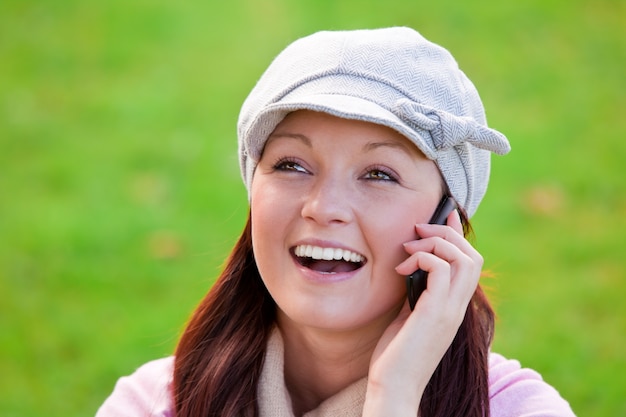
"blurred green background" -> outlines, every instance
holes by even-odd
[[[485,280],[499,316],[494,349],[537,370],[567,398],[580,416],[626,416],[626,408],[626,212],[626,2],[615,0],[561,0],[433,2],[410,0],[201,1],[147,0],[88,2],[75,0],[0,1],[0,294],[0,415],[5,416],[92,416],[120,377],[148,360],[170,354],[190,312],[209,287],[241,229],[247,213],[247,201],[237,167],[235,125],[241,103],[271,59],[291,40],[317,30],[408,25],[449,49],[481,92],[491,125],[509,135],[514,152],[494,160],[490,190],[474,220],[476,243],[495,277]]]

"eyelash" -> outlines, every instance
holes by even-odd
[[[399,182],[398,176],[391,170],[385,167],[379,166],[374,166],[366,168],[364,178],[369,181],[394,182]],[[272,166],[274,171],[284,171],[301,172],[303,173],[308,172],[297,159],[289,157],[280,157]],[[367,177],[373,174],[382,175],[388,178],[379,178]]]
[[[383,178],[365,178],[372,181],[395,182],[399,182],[397,175],[391,170],[385,167],[378,166],[369,167],[366,171],[366,176],[371,175],[372,173],[381,174],[389,178],[381,179]]]
[[[273,165],[273,169],[276,171],[287,171],[302,172],[306,172],[306,169],[302,167],[302,164],[294,158],[286,157],[280,157]],[[294,166],[298,166],[302,170],[294,168]]]

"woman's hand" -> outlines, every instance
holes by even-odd
[[[417,225],[416,230],[421,239],[406,243],[405,248],[410,256],[395,269],[400,275],[408,275],[420,268],[428,272],[427,287],[418,300],[413,313],[406,302],[398,316],[389,326],[379,341],[371,359],[366,399],[363,416],[396,415],[416,416],[422,393],[435,370],[454,338],[462,322],[469,302],[477,286],[483,263],[482,257],[464,237],[459,214],[455,209],[448,217],[447,226],[435,225]]]

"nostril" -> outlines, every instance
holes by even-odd
[[[301,215],[303,218],[312,220],[320,224],[335,224],[348,223],[352,218],[352,210],[346,202],[346,197],[342,195],[339,195],[332,198],[327,196],[310,200],[305,203],[301,211]]]

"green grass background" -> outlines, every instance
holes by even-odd
[[[474,220],[476,243],[496,277],[485,280],[499,315],[494,349],[540,371],[546,380],[558,388],[580,416],[626,416],[626,172],[626,2],[616,0],[440,1],[397,0],[377,1],[286,0],[238,1],[111,0],[99,2],[71,0],[0,1],[0,308],[0,415],[5,416],[91,416],[119,378],[148,360],[170,354],[190,312],[209,287],[243,225],[248,205],[237,167],[235,126],[240,104],[270,59],[292,40],[315,30],[410,25],[450,50],[481,92],[491,125],[506,133],[513,144],[512,154],[494,159],[490,190]]]

